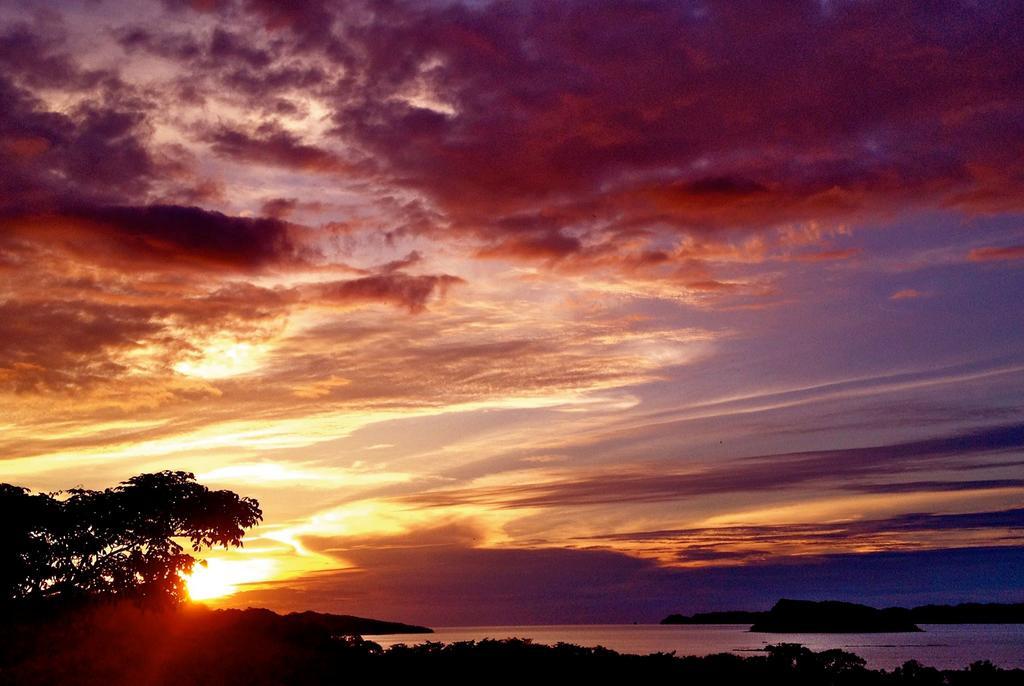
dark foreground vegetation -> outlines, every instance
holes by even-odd
[[[967,603],[955,605],[928,605],[911,608],[895,608],[876,609],[868,606],[834,601],[801,601],[782,599],[770,611],[727,611],[700,613],[689,616],[674,613],[662,620],[661,624],[752,624],[752,631],[777,632],[804,632],[855,633],[901,631],[921,631],[915,624],[989,624],[1024,623],[1024,603],[1007,604],[991,603]]]
[[[605,649],[570,645],[542,646],[523,640],[465,642],[445,645],[432,642],[383,650],[373,642],[336,633],[317,621],[306,621],[302,615],[283,616],[264,610],[211,610],[200,607],[150,609],[130,602],[92,604],[69,610],[18,617],[7,616],[0,625],[0,683],[7,685],[176,686],[236,684],[248,686],[365,683],[532,683],[671,683],[700,685],[763,684],[860,686],[877,685],[1018,685],[1024,682],[1024,670],[1002,670],[983,662],[958,671],[940,671],[911,662],[890,672],[865,669],[862,658],[836,649],[817,653],[789,643],[747,657],[725,654],[703,657],[678,657],[670,654],[624,655]]]

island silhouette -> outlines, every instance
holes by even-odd
[[[838,601],[816,601],[780,599],[769,611],[723,611],[699,613],[693,615],[671,614],[660,621],[663,625],[750,624],[752,632],[779,633],[851,633],[918,632],[923,630],[916,624],[1011,624],[1024,623],[1024,603],[966,603],[955,605],[927,605],[911,608],[894,607],[879,609],[860,604]]]

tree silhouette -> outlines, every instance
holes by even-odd
[[[185,597],[184,575],[191,571],[196,561],[175,538],[190,544],[193,552],[219,545],[239,547],[246,529],[263,520],[258,502],[226,490],[212,490],[196,482],[193,474],[178,470],[138,475],[116,486],[100,491],[77,488],[51,494],[32,494],[25,488],[0,483],[0,590],[5,600],[89,597],[126,597],[177,602]]]

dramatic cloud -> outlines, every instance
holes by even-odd
[[[1000,598],[1017,588],[1024,488],[1023,367],[1019,293],[1024,289],[1024,82],[1021,3],[945,0],[929,3],[563,0],[391,2],[316,0],[108,0],[61,3],[0,3],[0,481],[42,489],[107,485],[142,471],[185,468],[262,501],[268,518],[236,560],[264,574],[238,601],[379,615],[433,624],[508,621],[649,621],[671,611],[768,604],[780,594],[849,594],[869,601],[940,600],[970,590]]]
[[[303,2],[286,11],[260,3],[215,3],[201,7],[200,15],[245,23],[267,37],[261,46],[217,25],[189,33],[132,27],[117,36],[130,55],[140,50],[187,66],[195,75],[189,88],[207,98],[244,96],[266,113],[259,123],[218,121],[204,136],[216,153],[241,161],[309,172],[361,176],[369,182],[420,193],[442,213],[444,228],[477,237],[481,255],[552,262],[573,254],[614,254],[632,271],[686,258],[685,237],[725,232],[722,243],[748,232],[767,234],[768,251],[788,251],[771,232],[795,225],[871,221],[911,209],[955,207],[967,212],[1021,210],[1019,157],[1005,144],[1024,124],[1024,81],[1010,68],[1017,44],[1009,29],[1020,9],[1011,3],[976,5],[946,2],[925,11],[887,5],[798,3],[781,10],[755,4],[653,2],[641,5],[565,2],[389,4]],[[858,254],[855,248],[824,245],[796,256],[803,260],[844,259]],[[286,121],[329,134],[322,142],[303,141]],[[331,116],[332,131],[308,118],[310,106]],[[801,36],[812,29],[818,49],[808,49]],[[744,36],[740,48],[725,36]]]
[[[1017,43],[1007,32],[1020,8],[1011,4],[965,5],[944,2],[926,12],[888,5],[798,3],[781,10],[751,3],[712,3],[699,8],[673,2],[656,2],[637,7],[615,3],[528,3],[378,7],[365,22],[343,17],[339,28],[348,41],[344,62],[356,68],[342,80],[334,114],[339,134],[373,150],[398,179],[426,192],[446,209],[457,224],[488,234],[495,214],[555,224],[536,245],[571,246],[558,230],[633,232],[657,224],[696,230],[730,226],[750,228],[892,210],[897,204],[983,206],[983,198],[1010,187],[1022,169],[1002,142],[1024,122],[1018,102],[1024,83],[1010,66]],[[816,50],[797,37],[813,26]],[[742,48],[720,38],[743,35]]]

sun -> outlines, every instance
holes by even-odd
[[[203,348],[201,356],[196,359],[183,360],[174,365],[174,370],[187,376],[209,379],[222,379],[249,373],[259,367],[266,353],[266,349],[263,346],[226,339],[220,339],[210,343]]]
[[[212,564],[217,561],[211,561],[205,565],[197,564],[189,575],[185,577],[187,590],[191,600],[196,601],[206,600],[228,596],[235,592],[236,586],[230,582],[227,575],[220,571]]]
[[[238,586],[266,580],[270,577],[272,564],[269,560],[235,560],[211,559],[203,563],[196,564],[191,573],[185,577],[186,587],[191,601],[215,600],[229,596],[237,592]]]

